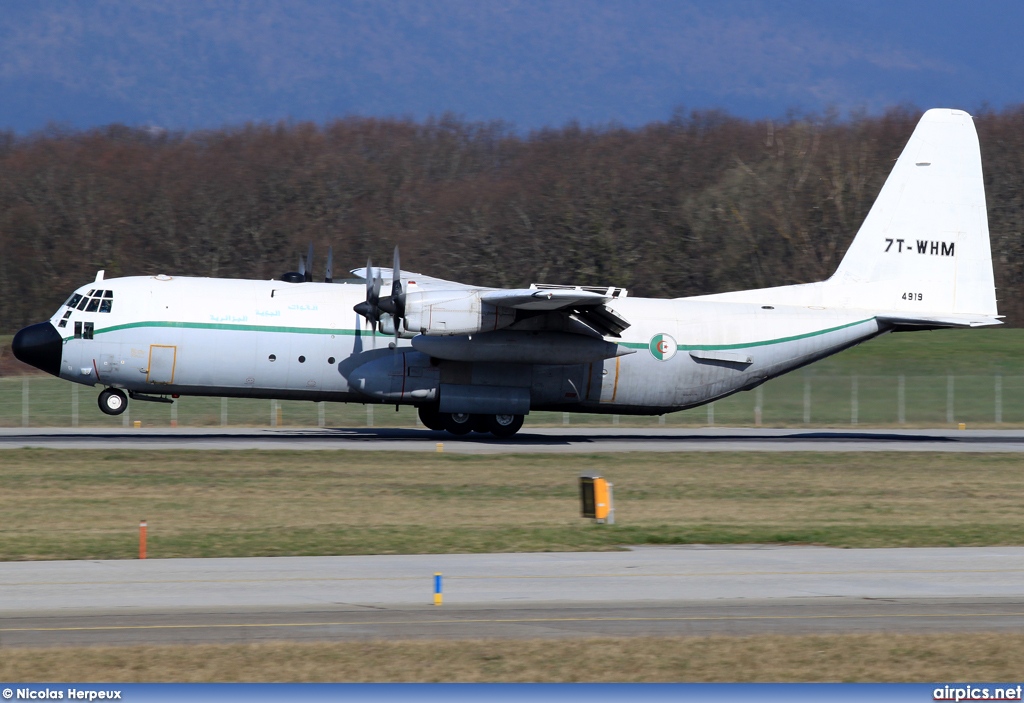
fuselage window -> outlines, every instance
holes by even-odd
[[[90,322],[84,322],[83,329],[82,338],[88,340],[92,340],[94,337],[94,323]]]
[[[112,299],[103,299],[100,304],[99,312],[104,313],[110,313],[112,308]]]
[[[88,305],[85,312],[96,312],[99,307],[99,299],[94,298],[89,300]]]
[[[59,321],[58,326],[59,328],[63,328],[66,327],[67,323],[67,319],[63,319]]]
[[[83,310],[84,311],[89,301],[89,298],[85,297],[83,297],[77,306],[78,311],[79,310]]]
[[[72,310],[67,310],[63,316],[63,319],[67,319],[71,316],[73,311]]]
[[[71,308],[75,308],[81,300],[82,296],[76,293],[69,300],[66,305]]]
[[[78,339],[82,338],[82,322],[77,320],[74,324],[74,338]]]
[[[113,296],[113,291],[109,290],[105,290],[107,291],[103,291],[103,297],[106,298],[112,298]]]

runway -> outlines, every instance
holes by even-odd
[[[273,450],[347,450],[432,452],[441,451],[461,454],[598,452],[773,451],[860,452],[869,451],[1024,452],[1024,430],[863,430],[735,428],[678,429],[670,428],[527,428],[511,439],[499,440],[487,435],[470,435],[463,437],[421,429],[283,428],[74,429],[44,428],[38,429],[0,428],[0,448],[39,447],[65,449],[103,449],[126,448],[160,450],[179,449],[206,450],[254,449]]]
[[[0,564],[0,646],[317,640],[515,638],[786,633],[1020,631],[1024,624],[1024,548],[860,549],[754,546],[741,547],[644,547],[622,552],[151,560],[143,561],[15,562]],[[444,603],[433,606],[433,573],[443,572]]]

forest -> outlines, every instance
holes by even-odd
[[[792,116],[779,121],[750,121],[719,112],[676,112],[671,119],[635,128],[566,126],[523,134],[503,123],[476,123],[449,116],[428,120],[348,118],[326,123],[252,124],[205,131],[171,132],[114,125],[84,132],[53,127],[24,137],[0,132],[0,334],[49,317],[69,293],[105,268],[107,277],[149,274],[273,278],[293,269],[311,241],[316,247],[315,274],[322,277],[326,248],[333,245],[336,280],[368,259],[389,266],[392,247],[400,245],[405,269],[481,285],[522,287],[532,282],[624,286],[633,295],[672,297],[819,280],[833,273],[921,114],[914,108],[896,108],[876,116]],[[1024,279],[1024,106],[975,115],[981,145],[999,307],[1011,326],[1024,319],[1020,290]]]

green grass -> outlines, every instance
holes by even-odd
[[[0,452],[0,494],[8,497],[0,527],[0,560],[135,558],[138,520],[148,519],[151,557],[224,557],[300,555],[606,550],[633,544],[730,543],[779,543],[866,547],[1024,544],[1019,506],[1024,480],[1017,455],[905,454],[737,454],[511,455],[490,456],[345,452],[171,452],[13,450]],[[615,484],[617,525],[601,527],[579,517],[577,477],[582,470],[602,470]]]
[[[1017,632],[920,634],[884,633],[834,635],[779,635],[692,637],[584,637],[573,639],[504,639],[461,641],[266,642],[211,645],[20,648],[6,648],[0,662],[0,679],[5,681],[72,682],[665,682],[677,681],[696,682],[936,682],[1018,681],[1024,636]]]

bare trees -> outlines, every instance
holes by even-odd
[[[918,113],[896,109],[879,117],[848,120],[793,118],[781,123],[744,121],[718,112],[684,114],[636,129],[566,127],[519,135],[503,124],[473,124],[448,116],[426,122],[351,118],[325,124],[254,125],[192,133],[154,133],[117,126],[86,132],[47,132],[23,138],[0,133],[0,329],[7,331],[49,315],[65,294],[104,267],[113,275],[167,273],[239,277],[273,277],[290,268],[308,242],[335,247],[336,261],[360,265],[370,255],[383,262],[397,241],[410,267],[482,284],[511,286],[537,281],[628,286],[637,294],[671,296],[820,279],[832,273],[918,119]],[[1013,294],[1024,281],[1024,195],[1024,109],[979,115],[1001,309],[1013,320],[1021,304]]]

